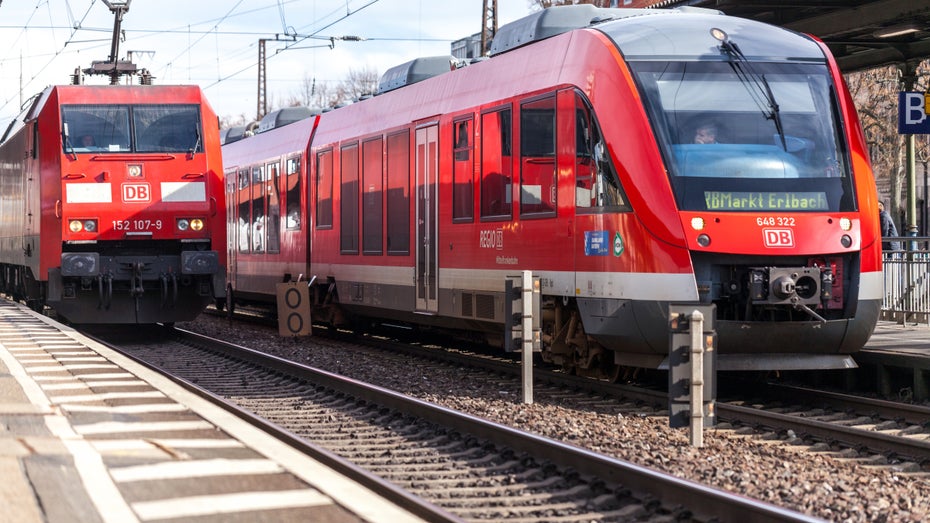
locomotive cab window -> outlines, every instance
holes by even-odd
[[[200,110],[196,104],[108,105],[62,105],[62,132],[64,153],[115,153],[131,151],[149,153],[161,152],[192,153],[203,152],[203,141]]]
[[[840,118],[827,68],[824,64],[774,63],[751,63],[752,75],[742,74],[728,61],[708,62],[636,62],[632,65],[643,88],[645,100],[666,158],[671,179],[680,208],[690,210],[777,212],[792,211],[851,211],[855,209],[855,196],[843,142]],[[708,126],[717,133],[714,140],[696,140],[696,134],[705,132]]]

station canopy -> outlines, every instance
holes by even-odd
[[[689,6],[716,9],[730,15],[751,19],[814,35],[824,41],[829,46],[843,72],[847,73],[890,65],[913,68],[921,61],[930,58],[930,0],[665,0],[653,1],[635,0],[626,4],[627,7],[670,7]]]

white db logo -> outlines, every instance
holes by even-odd
[[[766,247],[794,247],[793,229],[763,229],[764,241]]]
[[[151,201],[151,192],[149,184],[145,183],[138,184],[122,184],[122,198],[124,202],[147,202]]]

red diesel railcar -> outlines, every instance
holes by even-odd
[[[194,319],[208,303],[225,297],[225,268],[219,254],[226,249],[224,192],[217,117],[197,86],[101,86],[75,85],[49,87],[36,97],[7,130],[0,145],[0,212],[5,216],[0,227],[0,281],[3,291],[36,307],[48,305],[73,323],[170,323]]]
[[[812,37],[703,9],[639,10],[574,6],[543,10],[499,29],[489,58],[458,68],[447,58],[420,59],[387,71],[377,96],[223,147],[230,207],[229,297],[274,299],[274,283],[304,276],[312,283],[315,318],[333,321],[387,321],[468,331],[493,341],[507,339],[505,279],[528,269],[542,279],[542,357],[583,373],[610,374],[625,366],[658,367],[668,354],[668,303],[715,304],[719,369],[833,368],[854,365],[849,356],[863,347],[877,322],[882,290],[876,190],[860,125],[842,76],[826,46]]]

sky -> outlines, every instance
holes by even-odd
[[[156,84],[196,84],[202,88],[217,114],[225,119],[254,118],[257,109],[258,39],[283,39],[266,43],[266,95],[269,105],[279,106],[298,93],[307,78],[336,85],[352,71],[372,68],[381,74],[391,67],[420,56],[450,55],[450,42],[481,32],[482,0],[131,0],[121,23],[126,39],[120,42],[119,58],[130,60],[154,74]],[[49,85],[68,84],[75,68],[88,68],[92,61],[109,59],[114,16],[103,0],[0,0],[0,133],[19,112],[21,104]],[[498,21],[500,26],[530,14],[530,0],[498,0]],[[106,84],[108,78],[91,76],[85,83]],[[363,41],[329,40],[345,36],[362,37]]]

